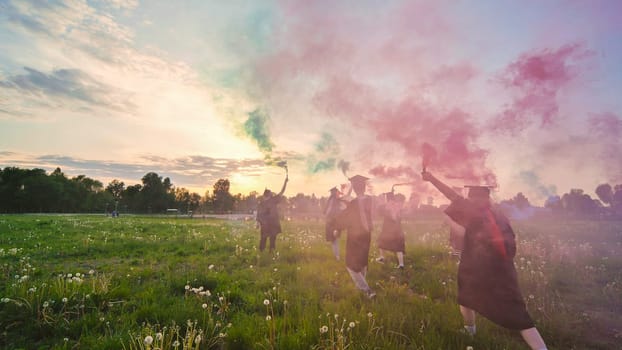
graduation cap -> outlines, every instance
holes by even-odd
[[[356,184],[365,184],[367,180],[369,180],[370,179],[366,177],[361,175],[355,175],[351,177],[350,176],[349,180],[353,185]]]
[[[465,185],[464,187],[468,189],[468,197],[471,198],[489,198],[490,194],[490,189],[494,186],[489,186],[469,185]]]

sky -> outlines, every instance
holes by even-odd
[[[286,195],[301,193],[323,196],[355,173],[370,177],[370,193],[388,192],[395,183],[410,183],[395,190],[424,199],[438,194],[419,178],[422,166],[451,185],[495,185],[494,196],[502,200],[522,191],[534,205],[542,205],[547,198],[579,187],[595,198],[594,190],[599,183],[622,184],[622,2],[615,0],[533,0],[345,1],[198,0],[194,1],[82,0],[34,1],[0,0],[0,167],[42,168],[50,172],[59,166],[67,176],[87,175],[105,184],[116,178],[132,186],[151,170],[175,184],[203,195],[220,177],[230,179],[232,193],[280,189],[286,171],[277,162],[287,161],[290,180]]]

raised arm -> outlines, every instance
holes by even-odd
[[[425,171],[421,174],[423,180],[429,182],[435,186],[441,193],[451,201],[453,201],[461,196],[457,193],[450,187],[439,180],[429,172]]]
[[[288,177],[287,174],[283,184],[281,191],[279,192],[277,196],[280,196],[284,194],[288,181]]]

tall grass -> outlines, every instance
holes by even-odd
[[[471,338],[458,331],[463,324],[455,303],[457,263],[447,252],[447,229],[440,220],[419,220],[405,224],[407,235],[406,270],[395,269],[392,263],[375,264],[376,250],[372,244],[368,280],[379,294],[371,301],[355,289],[342,261],[336,261],[324,239],[321,221],[286,221],[275,252],[257,252],[258,234],[252,222],[215,220],[142,217],[109,218],[93,216],[0,216],[0,347],[8,349],[429,349],[522,349],[526,348],[518,335],[478,318],[478,334]],[[619,222],[548,222],[514,223],[520,245],[516,265],[527,306],[551,349],[614,349],[622,340],[622,323],[617,315],[622,309],[622,242]]]

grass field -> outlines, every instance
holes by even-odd
[[[377,264],[372,259],[377,255],[373,243],[368,280],[379,295],[370,301],[355,289],[342,261],[335,261],[323,236],[323,222],[286,220],[274,254],[257,252],[258,234],[252,221],[124,216],[116,219],[99,216],[0,216],[0,347],[4,349],[467,349],[527,349],[519,335],[478,318],[478,334],[472,338],[458,332],[463,324],[455,302],[457,267],[446,246],[448,231],[440,219],[406,222],[407,241],[406,270],[397,270],[391,263]],[[515,261],[527,306],[550,349],[617,349],[622,343],[622,222],[558,221],[514,222],[519,244]]]

